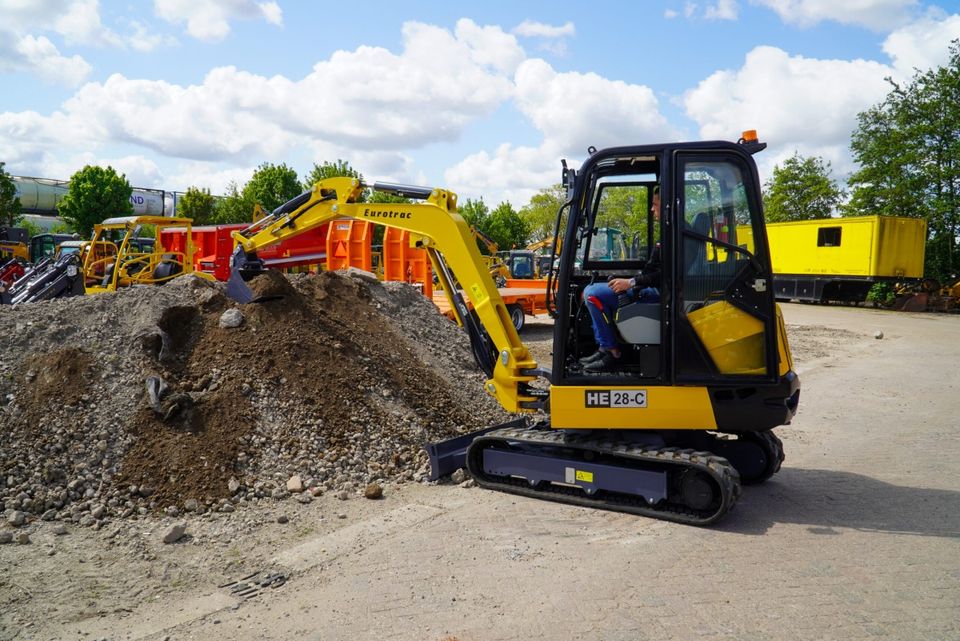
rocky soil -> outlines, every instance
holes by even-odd
[[[19,528],[41,519],[99,528],[114,519],[238,510],[251,503],[288,499],[307,503],[323,493],[376,496],[384,484],[423,480],[429,464],[422,444],[509,419],[493,399],[480,393],[482,376],[474,366],[466,337],[413,288],[399,283],[382,284],[339,274],[281,276],[270,272],[250,284],[266,301],[240,306],[225,298],[222,286],[187,276],[160,288],[136,287],[116,293],[0,309],[0,326],[5,327],[0,364],[0,507],[9,525]]]

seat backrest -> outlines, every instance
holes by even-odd
[[[702,266],[706,260],[706,242],[694,237],[685,236],[684,241],[684,270],[686,274],[693,274],[702,271]],[[704,212],[696,214],[689,229],[704,236],[708,236],[710,229],[710,219],[708,214]]]
[[[179,262],[177,254],[165,254],[163,259],[156,267],[152,276],[153,280],[160,280],[168,278],[183,271],[181,263]]]

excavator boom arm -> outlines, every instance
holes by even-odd
[[[485,385],[486,391],[495,397],[508,412],[532,411],[539,407],[541,399],[531,394],[527,384],[538,376],[537,366],[513,325],[504,303],[484,263],[469,227],[456,210],[456,194],[440,189],[377,184],[376,189],[415,198],[422,198],[425,202],[377,204],[356,202],[366,185],[355,179],[340,177],[321,180],[313,188],[282,206],[246,229],[233,232],[233,237],[248,260],[254,260],[257,251],[338,218],[363,220],[408,231],[417,246],[426,249],[444,281],[444,289],[462,321],[470,324],[470,318],[463,318],[465,309],[456,305],[456,296],[445,269],[447,265],[462,286],[489,341],[489,348],[477,345],[483,338],[471,335],[475,350],[488,349],[495,354],[495,360]]]

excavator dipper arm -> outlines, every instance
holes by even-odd
[[[484,388],[509,412],[536,411],[546,399],[528,386],[540,373],[526,346],[522,343],[496,287],[484,264],[469,227],[456,210],[456,194],[440,189],[381,183],[373,185],[373,189],[424,201],[415,203],[357,203],[365,185],[356,179],[339,177],[323,180],[247,228],[232,233],[237,245],[228,293],[240,302],[250,302],[252,296],[240,278],[243,271],[258,265],[257,251],[338,218],[363,220],[408,231],[416,245],[426,250],[431,260],[461,324],[467,327],[478,362],[488,378]],[[479,326],[475,321],[452,284],[454,275],[471,301]]]

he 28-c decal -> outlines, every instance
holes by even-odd
[[[585,407],[590,408],[647,408],[647,389],[630,389],[598,390],[594,389],[585,391]]]

